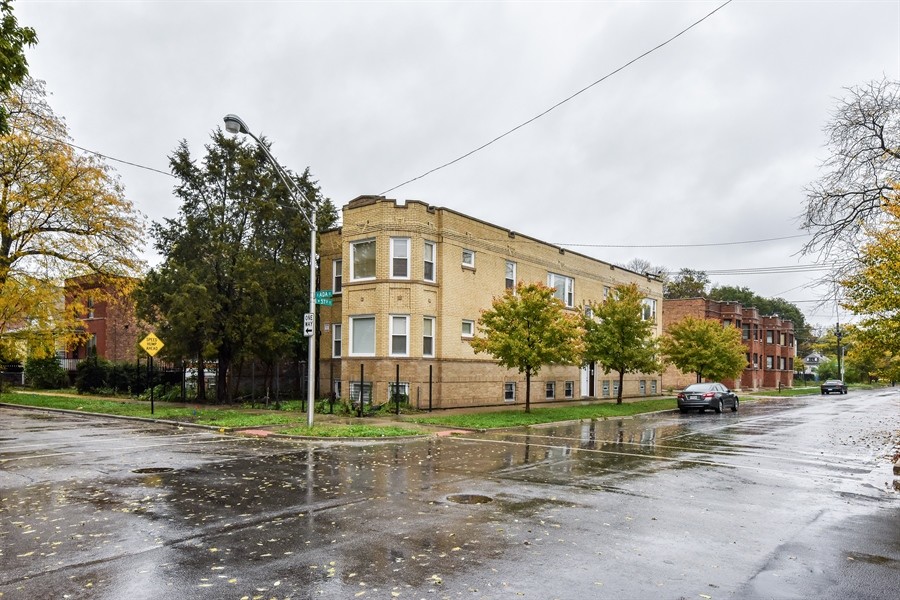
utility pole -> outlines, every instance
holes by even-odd
[[[842,355],[842,346],[841,342],[843,333],[840,327],[839,321],[836,325],[835,331],[837,340],[837,361],[838,373],[839,377],[843,382],[844,376],[843,377]]]

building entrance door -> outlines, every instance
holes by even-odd
[[[581,370],[581,392],[583,397],[588,397],[592,398],[595,397],[595,363],[593,362],[583,366]]]

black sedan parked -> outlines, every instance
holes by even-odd
[[[827,380],[819,386],[822,395],[834,393],[845,394],[847,393],[847,387],[842,380]]]
[[[695,408],[702,412],[708,408],[713,409],[717,413],[721,413],[725,406],[729,406],[733,412],[738,410],[739,400],[737,395],[720,383],[696,383],[688,386],[678,394],[677,401],[680,412],[684,413]]]

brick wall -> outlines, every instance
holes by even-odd
[[[402,204],[376,197],[360,197],[344,207],[342,228],[321,235],[321,287],[333,287],[333,260],[342,260],[342,293],[334,299],[333,307],[320,307],[320,324],[329,323],[328,331],[321,330],[320,389],[331,390],[330,372],[339,372],[342,391],[349,390],[350,381],[358,379],[358,364],[366,364],[366,379],[375,379],[375,395],[386,393],[399,363],[403,379],[416,391],[427,385],[427,367],[432,366],[432,403],[439,402],[441,407],[505,404],[503,382],[516,382],[516,402],[524,402],[524,376],[499,367],[488,355],[475,355],[463,330],[463,321],[477,323],[482,310],[490,308],[493,298],[504,294],[508,260],[515,263],[515,281],[548,283],[548,272],[574,280],[570,311],[581,311],[588,302],[601,302],[607,289],[625,283],[634,283],[662,309],[662,285],[657,279],[634,273],[450,210],[412,201]],[[564,399],[566,381],[572,382],[574,398],[580,398],[590,391],[580,367],[545,367],[532,383],[532,401],[544,401],[546,381],[556,381],[556,398]],[[372,356],[354,356],[351,347],[351,331],[358,318],[375,318],[375,351]],[[353,242],[375,241],[375,278],[353,281]],[[409,238],[409,278],[391,278],[391,238]],[[391,356],[391,325],[393,316],[409,316],[409,356]],[[622,393],[634,396],[650,392],[653,384],[661,388],[657,375],[627,375]],[[426,281],[424,260],[425,242],[435,243],[435,281]],[[423,356],[423,335],[426,317],[434,319],[434,356]],[[341,324],[342,352],[340,363],[331,360],[334,324]],[[601,379],[617,379],[616,373],[605,377],[598,367],[595,376],[595,396],[601,396]],[[463,265],[463,252],[474,260]]]

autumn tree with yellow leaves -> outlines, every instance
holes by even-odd
[[[900,184],[894,182],[894,192],[886,196],[881,203],[882,218],[879,225],[868,228],[869,241],[862,247],[858,260],[859,266],[854,273],[841,282],[846,294],[844,306],[863,317],[856,329],[857,346],[870,357],[875,356],[873,372],[869,375],[883,377],[895,381],[900,379],[900,280]]]
[[[66,278],[90,274],[117,282],[119,276],[135,276],[142,265],[137,254],[143,231],[143,221],[109,167],[95,155],[78,151],[72,146],[64,121],[53,113],[42,81],[28,78],[1,96],[8,119],[8,132],[0,136],[0,337],[23,336],[33,352],[52,352],[57,344],[71,343],[79,334],[75,321],[79,315],[79,302],[70,303],[69,314],[64,314],[62,290]]]
[[[577,316],[566,312],[562,302],[554,297],[554,289],[540,283],[527,284],[519,283],[515,289],[507,289],[504,295],[494,299],[491,308],[482,312],[479,322],[479,334],[469,342],[476,352],[489,354],[497,360],[500,365],[523,373],[526,379],[525,412],[530,412],[530,397],[531,379],[544,365],[557,364],[579,364],[583,353],[583,333]]]

